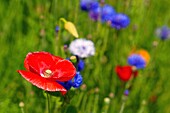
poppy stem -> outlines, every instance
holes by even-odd
[[[124,100],[121,106],[120,112],[118,113],[123,113],[125,105],[125,101]]]
[[[50,95],[47,93],[46,92],[47,96],[47,103],[48,113],[51,113],[50,108]]]
[[[125,106],[126,101],[128,97],[125,95],[123,95],[122,98],[122,103],[119,113],[123,113]]]
[[[24,110],[22,106],[21,109],[21,113],[24,113]]]

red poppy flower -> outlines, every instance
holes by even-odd
[[[116,66],[115,70],[119,78],[123,81],[128,81],[131,77],[133,74],[135,78],[136,77],[138,73],[137,71],[133,71],[132,66]]]
[[[62,82],[70,80],[75,76],[76,72],[76,70],[73,64],[69,61],[64,59],[57,56],[53,56],[53,55],[47,52],[34,52],[32,53],[28,53],[25,59],[24,64],[26,70],[18,70],[18,74],[19,72],[26,80],[30,82],[37,87],[47,91],[59,91],[63,94],[65,94],[67,91],[63,86],[58,83],[57,82],[57,81],[61,81]]]

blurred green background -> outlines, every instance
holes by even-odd
[[[44,95],[42,90],[32,85],[21,77],[17,72],[18,69],[24,69],[23,62],[27,53],[35,51],[47,51],[57,55],[58,57],[62,55],[55,52],[56,37],[55,28],[59,23],[59,19],[62,17],[73,22],[76,26],[81,38],[87,38],[95,42],[96,51],[96,55],[85,60],[86,64],[85,70],[82,73],[84,79],[84,83],[80,89],[68,92],[69,98],[68,102],[62,104],[65,100],[59,97],[51,97],[51,111],[55,113],[65,112],[68,113],[119,113],[123,104],[124,107],[124,113],[170,113],[170,89],[169,91],[170,83],[170,63],[169,59],[170,45],[170,41],[162,41],[155,37],[155,28],[165,25],[170,25],[170,0],[106,0],[105,2],[113,6],[117,12],[121,12],[127,14],[130,18],[131,22],[129,26],[123,30],[117,31],[104,24],[98,23],[90,20],[87,13],[80,10],[79,0],[0,0],[0,80],[0,113],[47,113],[46,98]],[[140,49],[146,49],[150,54],[151,60],[146,68],[140,71],[138,76],[134,81],[129,96],[125,103],[122,101],[122,97],[126,84],[121,82],[115,73],[114,69],[116,65],[127,65],[127,58],[130,52],[133,48]],[[62,28],[61,33],[62,44],[68,44],[75,38],[63,29]],[[153,43],[154,41],[158,42],[158,46],[154,48]],[[24,102],[24,107],[20,107],[21,102]],[[110,102],[106,102],[106,98],[110,100]]]

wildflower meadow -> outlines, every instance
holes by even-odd
[[[169,61],[170,53],[170,0],[0,0],[0,82],[0,113],[170,113],[170,59]]]

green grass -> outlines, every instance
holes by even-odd
[[[66,56],[60,53],[56,53],[56,47],[59,48],[56,44],[55,26],[59,24],[59,19],[63,17],[68,20],[73,22],[76,26],[81,38],[87,38],[91,35],[90,39],[94,42],[96,49],[96,55],[85,60],[86,64],[85,70],[82,73],[84,80],[84,84],[86,84],[86,89],[78,89],[73,91],[69,91],[67,97],[63,98],[55,97],[51,97],[51,111],[55,113],[57,112],[76,113],[99,113],[103,112],[114,113],[119,113],[122,103],[122,97],[125,86],[118,78],[114,71],[115,65],[126,65],[129,52],[134,48],[140,49],[142,48],[148,50],[151,56],[151,60],[146,68],[147,69],[140,70],[138,77],[134,80],[130,94],[125,104],[124,113],[170,113],[170,89],[169,91],[170,83],[169,68],[170,64],[169,57],[170,41],[160,41],[154,34],[156,28],[165,25],[170,25],[170,0],[106,0],[106,3],[111,4],[115,8],[117,12],[121,12],[129,15],[131,22],[129,26],[125,29],[118,31],[103,24],[91,21],[88,17],[87,13],[80,10],[79,5],[79,0],[16,0],[1,0],[0,7],[0,81],[0,113],[20,113],[21,109],[18,104],[23,101],[25,105],[23,109],[25,113],[47,113],[46,98],[42,90],[32,85],[21,77],[17,72],[18,69],[24,69],[23,62],[27,53],[35,51],[47,51],[59,56]],[[61,44],[68,44],[75,38],[63,29],[61,31]],[[103,99],[109,97],[110,99],[110,104],[106,104]],[[157,40],[159,43],[157,47],[153,47],[153,41]],[[110,98],[109,93],[114,93],[114,98]],[[67,55],[71,55],[68,52]]]

